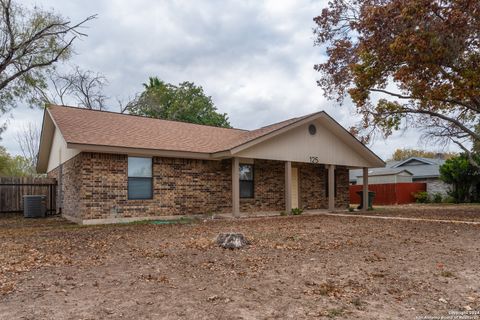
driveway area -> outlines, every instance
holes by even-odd
[[[145,223],[80,227],[59,218],[40,220],[27,220],[17,217],[0,219],[0,319],[307,319],[417,319],[421,317],[446,316],[455,312],[480,319],[480,226],[476,225],[428,221],[374,219],[351,216],[306,215],[302,216],[227,220],[201,220],[178,224],[163,224]],[[429,219],[480,221],[480,206],[409,206],[380,209],[367,214],[384,216],[417,217]],[[217,247],[213,241],[219,232],[243,232],[252,243],[245,249],[233,251]]]

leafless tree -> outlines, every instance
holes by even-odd
[[[32,103],[43,107],[46,104],[53,104],[66,105],[73,104],[80,107],[90,109],[101,110],[105,109],[105,103],[107,96],[103,93],[105,87],[108,83],[107,79],[101,74],[88,70],[83,70],[78,67],[73,67],[71,72],[63,74],[55,70],[48,73],[47,77],[46,86],[35,86],[33,94]]]
[[[139,93],[132,97],[131,96],[125,99],[117,98],[118,108],[119,106],[119,111],[121,114],[128,113],[131,108],[136,104],[140,95]]]
[[[83,71],[76,67],[74,73],[70,75],[69,80],[71,87],[70,93],[77,101],[79,106],[89,109],[94,109],[103,110],[105,107],[105,102],[107,98],[103,93],[103,89],[108,82],[106,78],[101,74],[90,71]]]
[[[22,130],[17,133],[16,140],[19,146],[23,156],[28,162],[28,164],[33,171],[36,166],[39,144],[40,137],[40,133],[38,127],[30,121],[27,125],[23,126]]]

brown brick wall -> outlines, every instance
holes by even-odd
[[[240,198],[240,212],[271,211],[280,211],[285,210],[285,199],[284,201],[285,185],[285,163],[280,161],[262,160],[258,159],[254,161],[254,198]]]
[[[326,184],[328,180],[328,171],[324,165],[305,164],[298,164],[299,172],[299,189],[300,197],[299,201],[301,207],[308,210],[317,209],[324,209],[328,208],[328,200],[326,194]],[[335,208],[347,208],[349,204],[349,171],[346,167],[337,166],[335,170],[335,175],[337,190],[335,202]]]
[[[337,182],[337,195],[335,203],[336,208],[344,208],[342,209],[348,208],[350,202],[349,193],[349,168],[337,166],[336,169],[336,174],[335,174]]]
[[[62,187],[63,197],[62,209],[64,214],[81,219],[96,219],[195,214],[214,213],[231,213],[231,160],[215,161],[153,157],[153,200],[128,200],[128,157],[124,155],[89,153],[82,153],[63,164],[63,183]],[[284,161],[254,160],[254,199],[240,199],[241,212],[280,211],[285,209],[284,192]],[[306,209],[326,208],[327,202],[325,195],[325,170],[323,165],[300,164],[299,172],[300,205]],[[337,205],[344,207],[348,204],[348,169],[337,168]],[[59,167],[48,174],[58,179]]]
[[[163,158],[155,158],[154,161],[155,188],[154,193],[159,203],[161,203],[160,210],[163,214],[174,214],[194,214],[231,212],[231,160],[215,161]]]
[[[83,157],[84,187],[84,194],[87,209],[85,215],[85,219],[124,217],[138,217],[158,215],[178,215],[227,212],[231,212],[231,176],[224,173],[231,172],[230,161],[214,161],[162,158],[154,157],[153,162],[153,200],[128,200],[128,159],[126,155],[120,155],[85,153]]]
[[[315,209],[328,208],[327,200],[325,192],[325,168],[323,165],[303,164],[298,164],[299,188],[299,205],[303,208],[308,210]]]
[[[79,154],[48,173],[48,177],[55,178],[58,184],[57,191],[57,211],[61,211],[63,215],[66,215],[78,219],[82,218],[81,214],[84,210],[84,203],[82,200],[82,155]]]
[[[127,169],[127,156],[89,153],[83,153],[83,168],[84,194],[86,211],[83,219],[91,219],[119,217],[133,217],[157,215],[175,215],[217,213],[230,213],[232,204],[231,197],[231,160],[215,161],[166,158],[155,157],[153,161],[153,176],[154,195],[152,200],[128,200],[127,189],[128,184]],[[254,168],[254,199],[240,199],[241,208],[242,212],[267,211],[279,211],[284,209],[284,163],[278,161],[256,160]]]

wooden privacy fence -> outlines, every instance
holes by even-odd
[[[6,213],[23,212],[23,195],[42,195],[46,196],[47,213],[53,214],[56,213],[56,188],[57,184],[55,179],[45,178],[17,177],[0,177],[0,213]]]
[[[369,191],[372,191],[376,193],[373,204],[380,205],[406,204],[415,202],[414,193],[422,191],[426,191],[426,183],[392,183],[388,184],[369,184]],[[362,191],[363,185],[351,185],[349,189],[350,191],[350,203],[360,203],[360,198],[357,192]]]

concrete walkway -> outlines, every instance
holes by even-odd
[[[325,209],[320,209],[318,210],[308,210],[302,213],[301,216],[331,216],[338,217],[361,218],[372,219],[395,220],[399,220],[417,222],[429,222],[448,223],[461,224],[480,225],[480,221],[451,220],[443,219],[431,219],[423,218],[405,217],[391,216],[371,215],[360,213],[345,213],[345,211],[337,212],[331,212]],[[213,219],[254,219],[274,217],[279,217],[281,216],[279,212],[258,212],[256,213],[242,213],[238,216],[234,217],[230,214],[216,214]],[[293,215],[287,215],[291,217]]]
[[[476,221],[451,220],[441,219],[436,219],[414,218],[405,217],[387,216],[379,216],[359,214],[338,213],[318,212],[310,212],[307,214],[316,215],[335,216],[340,217],[344,217],[367,218],[374,219],[395,220],[418,221],[429,222],[452,223],[461,224],[480,225],[480,222]]]

